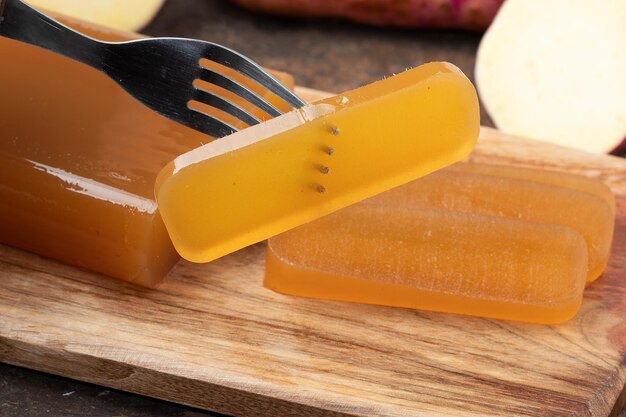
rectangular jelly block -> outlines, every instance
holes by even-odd
[[[281,293],[316,298],[396,306],[539,323],[560,323],[574,316],[581,303],[587,272],[587,248],[584,240],[574,229],[560,225],[544,224],[504,217],[387,205],[357,204],[272,238],[268,244],[265,286]]]
[[[615,198],[610,188],[604,183],[597,179],[575,174],[550,170],[498,164],[480,163],[457,163],[446,168],[445,170],[490,175],[500,177],[521,179],[529,181],[560,186],[590,193],[595,195],[605,200],[611,209],[612,213],[615,213]]]
[[[18,247],[108,275],[147,286],[157,284],[179,259],[158,212],[154,196],[154,182],[158,172],[175,157],[211,140],[211,138],[172,122],[144,107],[104,75],[83,65],[43,50],[0,37],[0,92],[0,204],[0,242]],[[132,37],[72,21],[79,30],[96,37],[113,41],[127,40]]]
[[[184,258],[197,262],[207,262],[234,251],[446,166],[465,157],[475,145],[479,130],[478,107],[475,90],[469,81],[456,67],[446,63],[430,63],[358,89],[307,106],[201,147],[177,158],[159,174],[156,187],[157,201],[170,236],[177,250]]]
[[[606,266],[610,254],[614,225],[614,199],[609,188],[600,181],[578,175],[531,169],[471,163],[460,163],[369,199],[366,203],[467,212],[506,217],[548,224],[557,224],[573,228],[581,234],[587,243],[589,264],[587,280],[592,282],[601,275]]]

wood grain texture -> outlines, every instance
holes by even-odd
[[[626,378],[626,160],[589,154],[507,136],[485,128],[473,160],[509,163],[577,172],[604,179],[615,190],[619,212],[612,258],[605,276],[588,288],[581,312],[571,321],[561,326],[542,326],[393,308],[293,298],[276,294],[261,287],[265,245],[261,243],[206,265],[181,262],[159,290],[143,289],[0,245],[0,361],[11,363],[142,394],[235,415],[302,416],[378,415],[383,416],[599,416],[618,415]]]

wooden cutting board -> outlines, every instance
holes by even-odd
[[[613,254],[605,276],[587,289],[581,312],[570,322],[557,326],[534,325],[385,307],[310,300],[279,295],[262,287],[265,244],[258,244],[206,265],[181,262],[159,290],[146,290],[5,246],[0,246],[0,360],[6,362],[111,387],[225,413],[246,416],[333,416],[356,415],[389,416],[606,416],[618,413],[625,399],[626,358],[626,161],[615,157],[595,155],[512,137],[484,128],[474,161],[501,162],[576,172],[604,179],[616,192],[618,211]]]

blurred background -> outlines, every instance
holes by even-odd
[[[449,61],[460,67],[469,77],[473,77],[476,52],[482,35],[481,31],[450,29],[426,29],[382,27],[356,23],[340,18],[311,18],[279,16],[263,13],[255,13],[238,7],[227,1],[187,0],[167,1],[154,21],[142,31],[152,36],[172,36],[195,37],[222,44],[243,53],[264,66],[290,73],[294,76],[298,85],[336,93],[357,87],[429,61]],[[491,121],[483,110],[482,118],[483,124],[492,125]]]

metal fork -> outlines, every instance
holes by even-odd
[[[156,38],[136,40],[125,42],[103,42],[77,32],[38,11],[20,0],[0,0],[0,35],[47,49],[88,65],[105,73],[139,101],[160,114],[187,126],[217,138],[233,133],[238,129],[223,120],[190,107],[190,102],[197,101],[221,110],[250,125],[260,123],[260,119],[247,110],[217,94],[195,87],[194,81],[200,79],[232,92],[272,116],[279,116],[282,112],[259,94],[230,77],[214,70],[200,66],[200,60],[204,58],[235,70],[248,77],[296,108],[303,106],[305,102],[249,58],[223,46],[205,41],[177,38]]]

